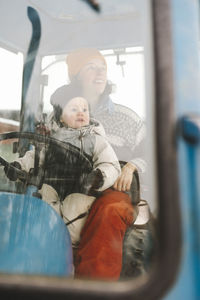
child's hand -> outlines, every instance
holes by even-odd
[[[88,175],[84,184],[83,190],[84,188],[84,193],[89,195],[92,194],[93,191],[95,191],[102,186],[104,182],[102,173],[99,169],[95,169],[97,170],[94,170]]]
[[[15,161],[11,163],[10,162],[9,166],[6,166],[4,167],[4,171],[9,180],[14,181],[16,181],[18,177],[17,172],[13,169],[15,168],[9,167],[12,166],[13,166],[18,169],[21,170],[21,166],[19,162]]]

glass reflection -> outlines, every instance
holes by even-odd
[[[18,199],[31,199],[31,210],[39,223],[35,224],[35,231],[26,226],[28,233],[40,236],[43,230],[50,235],[55,235],[55,215],[60,220],[62,231],[70,233],[70,240],[64,238],[67,249],[61,258],[66,260],[66,253],[70,256],[70,248],[73,253],[73,268],[67,275],[74,278],[111,280],[115,281],[142,276],[151,270],[154,254],[154,219],[156,212],[155,180],[153,150],[154,137],[153,128],[153,101],[150,77],[153,77],[149,62],[151,43],[146,35],[151,33],[143,19],[144,15],[150,17],[149,6],[143,1],[126,1],[115,10],[119,13],[119,18],[114,17],[112,9],[105,6],[107,10],[97,17],[86,9],[81,21],[87,28],[84,38],[77,28],[82,25],[66,19],[61,28],[64,33],[68,25],[73,25],[69,34],[71,46],[59,38],[49,44],[50,50],[46,49],[43,43],[48,37],[44,27],[41,45],[41,52],[37,59],[26,100],[33,104],[25,107],[27,115],[34,116],[35,133],[47,138],[33,143],[34,137],[30,139],[27,149],[23,154],[18,153],[17,145],[18,139],[7,143],[3,137],[0,147],[1,156],[12,164],[11,168],[4,165],[0,167],[2,182],[1,191],[13,193]],[[15,109],[14,101],[12,106],[0,107],[1,122],[0,127],[1,132],[18,131],[20,124],[20,108]],[[40,226],[42,207],[48,206],[49,211],[44,210],[44,215],[50,217],[45,228]],[[102,26],[88,27],[87,21],[95,22],[96,17]],[[19,180],[20,173],[15,168],[25,172],[25,180]],[[132,26],[137,24],[139,30],[129,31],[130,21]],[[47,236],[39,242],[48,248]],[[106,26],[105,17],[112,26],[109,33]],[[23,210],[20,214],[27,214],[27,208],[23,203]],[[41,200],[37,206],[32,196]],[[8,126],[8,119],[13,121],[12,128]],[[31,269],[32,273],[41,274],[37,269]],[[11,213],[14,219],[18,208]],[[26,186],[34,186],[30,193]],[[28,267],[20,272],[29,273]],[[7,154],[6,145],[9,145],[9,156]],[[44,17],[41,13],[41,22]],[[54,144],[55,139],[58,143]]]

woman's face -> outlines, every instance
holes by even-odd
[[[87,101],[84,98],[80,97],[75,97],[70,100],[64,108],[62,113],[61,120],[65,125],[67,125],[72,128],[80,128],[84,126],[89,125],[89,109]]]
[[[106,85],[107,77],[107,70],[106,66],[102,60],[97,58],[94,58],[89,61],[86,65],[84,65],[78,75],[78,78],[81,84],[82,90],[83,88],[83,93],[87,96],[97,96],[97,97],[101,95],[104,91]]]

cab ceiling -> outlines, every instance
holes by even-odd
[[[30,42],[32,31],[32,26],[27,15],[27,10],[28,6],[35,8],[40,16],[42,32],[39,50],[38,54],[41,56],[55,54],[63,54],[78,47],[96,47],[100,49],[119,48],[130,46],[143,46],[143,31],[144,23],[142,11],[143,7],[145,1],[139,0],[97,0],[100,5],[101,10],[98,14],[90,7],[86,1],[80,0],[17,0],[0,0],[0,46],[12,51],[16,52],[20,51],[26,53]]]

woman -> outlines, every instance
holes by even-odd
[[[79,94],[86,98],[90,106],[92,116],[96,119],[101,122],[104,127],[108,140],[114,149],[117,155],[119,160],[128,161],[122,169],[121,174],[115,182],[113,189],[106,190],[93,204],[89,215],[81,234],[81,240],[76,254],[75,265],[75,277],[81,277],[108,279],[115,280],[119,279],[122,265],[122,249],[124,236],[127,229],[134,220],[134,209],[131,203],[131,199],[127,193],[130,189],[134,171],[138,170],[140,174],[144,172],[145,168],[145,162],[141,155],[144,148],[142,145],[145,135],[145,128],[144,124],[137,114],[124,106],[113,103],[109,96],[111,92],[111,87],[107,81],[107,67],[105,59],[98,50],[85,48],[70,53],[67,57],[68,73],[71,83],[60,88],[51,96],[51,103],[54,107],[58,100],[65,97],[71,88],[77,88]],[[55,120],[51,115],[49,127],[53,128]]]

